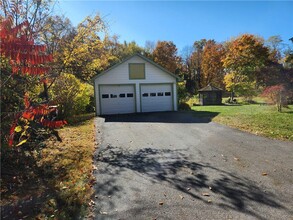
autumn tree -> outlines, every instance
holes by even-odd
[[[223,64],[227,71],[232,71],[238,74],[242,74],[252,78],[252,80],[255,76],[254,73],[256,69],[265,65],[268,59],[268,48],[264,46],[263,40],[254,36],[255,35],[245,34],[231,41],[228,45],[228,49],[225,56],[223,60]]]
[[[58,53],[60,53],[64,46],[66,42],[72,40],[72,38],[76,33],[75,29],[68,18],[67,18],[63,16],[56,15],[52,16],[48,16],[44,22],[44,26],[42,31],[39,35],[39,41],[46,45],[47,51],[49,53],[54,55],[55,59],[58,59]]]
[[[175,44],[171,41],[158,41],[155,48],[153,52],[153,57],[154,61],[171,72],[179,74],[181,66],[181,59],[177,54],[177,48]]]
[[[225,54],[225,52],[224,48],[221,44],[217,44],[216,42],[212,40],[208,40],[204,48],[203,52],[201,65],[202,73],[202,87],[206,86],[211,83],[212,84],[220,88],[223,88],[224,84],[223,82],[224,78],[224,71],[223,64],[222,60]]]
[[[45,21],[47,17],[49,17],[52,12],[52,7],[54,3],[52,0],[25,0],[21,1],[9,0],[1,0],[0,6],[1,10],[0,9],[0,14],[2,18],[9,18],[14,25],[16,26],[25,22],[27,22],[30,28],[28,29],[26,34],[28,34],[34,39],[38,42],[39,35],[43,30]]]
[[[108,38],[101,39],[101,33],[107,34],[106,27],[103,21],[99,15],[95,15],[94,17],[87,17],[77,26],[76,33],[72,38],[66,45],[61,59],[63,60],[65,72],[74,74],[78,78],[85,82],[89,82],[93,76],[103,71],[108,67],[112,60],[116,60],[118,58],[109,53],[109,50],[106,50]]]
[[[28,130],[30,123],[34,122],[42,125],[46,127],[53,128],[62,126],[65,122],[52,120],[49,115],[55,109],[49,107],[48,101],[49,102],[47,83],[50,79],[46,76],[50,69],[49,64],[52,60],[52,56],[46,53],[46,47],[43,45],[36,44],[33,36],[36,36],[29,22],[25,21],[16,25],[14,19],[19,11],[18,9],[19,5],[12,5],[13,9],[9,13],[7,12],[6,18],[1,17],[0,20],[1,54],[1,68],[4,72],[1,72],[1,103],[1,120],[10,121],[12,124],[9,132],[8,143],[11,147],[15,138],[15,133],[21,132],[18,139],[20,145],[26,142],[31,135]],[[38,89],[35,82],[43,83],[43,90],[37,97],[30,95],[34,92],[27,90],[27,85],[33,85],[34,89]],[[17,100],[11,102],[10,98],[15,99],[10,92],[15,88],[11,88],[12,85],[19,87],[17,96]],[[7,131],[7,128],[5,125],[1,130],[2,138]],[[6,102],[11,103],[6,106]],[[2,143],[5,139],[1,139]]]
[[[93,97],[93,88],[90,84],[81,82],[82,81],[78,79],[72,74],[62,73],[55,82],[52,86],[50,90],[50,94],[52,98],[58,106],[58,114],[63,118],[68,118],[69,116],[81,114],[86,112],[86,108],[90,103],[90,98]]]
[[[230,73],[225,75],[224,78],[224,83],[227,91],[233,92],[233,94],[231,94],[230,101],[230,102],[234,102],[234,94],[239,95],[237,96],[242,96],[248,101],[252,99],[252,97],[256,95],[256,93],[255,89],[256,83],[255,81],[251,82],[246,75],[241,75],[231,72]]]
[[[234,74],[230,76],[232,83],[255,83],[257,78],[256,75],[256,70],[257,70],[267,64],[268,58],[269,53],[268,48],[264,46],[263,40],[253,35],[248,34],[244,34],[233,40],[227,43],[227,51],[225,56],[223,60],[223,65],[227,74]],[[234,89],[230,90],[227,88],[228,91],[231,91],[231,100],[233,98]],[[233,86],[229,88],[237,88]]]
[[[262,94],[261,95],[266,98],[267,98],[269,102],[276,105],[278,112],[281,112],[283,107],[287,105],[286,99],[286,95],[287,95],[285,87],[282,85],[280,84],[278,85],[266,87]]]
[[[140,54],[144,52],[144,49],[138,45],[137,44],[135,41],[128,42],[124,41],[122,44],[118,44],[118,48],[119,52],[117,58],[118,56],[119,61],[121,61],[128,57],[138,53]]]

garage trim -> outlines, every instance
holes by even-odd
[[[126,85],[134,86],[134,94],[135,108],[135,112],[137,112],[137,106],[136,91],[135,93],[136,89],[136,84],[134,83],[130,84],[98,84],[99,98],[99,106],[100,114],[102,114],[101,95],[101,87],[104,86],[125,86],[123,85],[128,86]]]
[[[142,100],[141,96],[142,96],[141,90],[141,86],[144,85],[171,85],[172,91],[171,89],[172,99],[172,110],[173,112],[175,108],[174,103],[174,91],[173,93],[174,89],[174,84],[172,83],[140,83],[139,86],[139,92],[140,108],[140,112],[142,112]]]

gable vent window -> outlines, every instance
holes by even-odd
[[[143,63],[129,63],[129,79],[145,79],[145,64]]]

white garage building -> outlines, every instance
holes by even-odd
[[[136,54],[115,65],[102,73],[94,77],[94,82],[96,106],[96,114],[99,115],[118,114],[142,112],[171,111],[177,111],[177,81],[180,79],[172,73],[145,57],[139,54]]]

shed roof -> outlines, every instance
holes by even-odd
[[[207,86],[197,91],[200,91],[198,92],[209,91],[222,91],[222,89],[220,89],[211,85],[212,84],[208,84]]]
[[[94,76],[92,80],[94,80],[99,77],[105,74],[111,70],[115,68],[121,64],[125,62],[133,57],[137,56],[148,62],[152,64],[166,73],[170,75],[175,78],[176,78],[177,81],[182,81],[182,79],[173,73],[169,71],[153,61],[146,57],[138,53],[137,53],[133,55],[128,57],[120,62],[110,67],[106,70],[99,74],[95,76]]]

